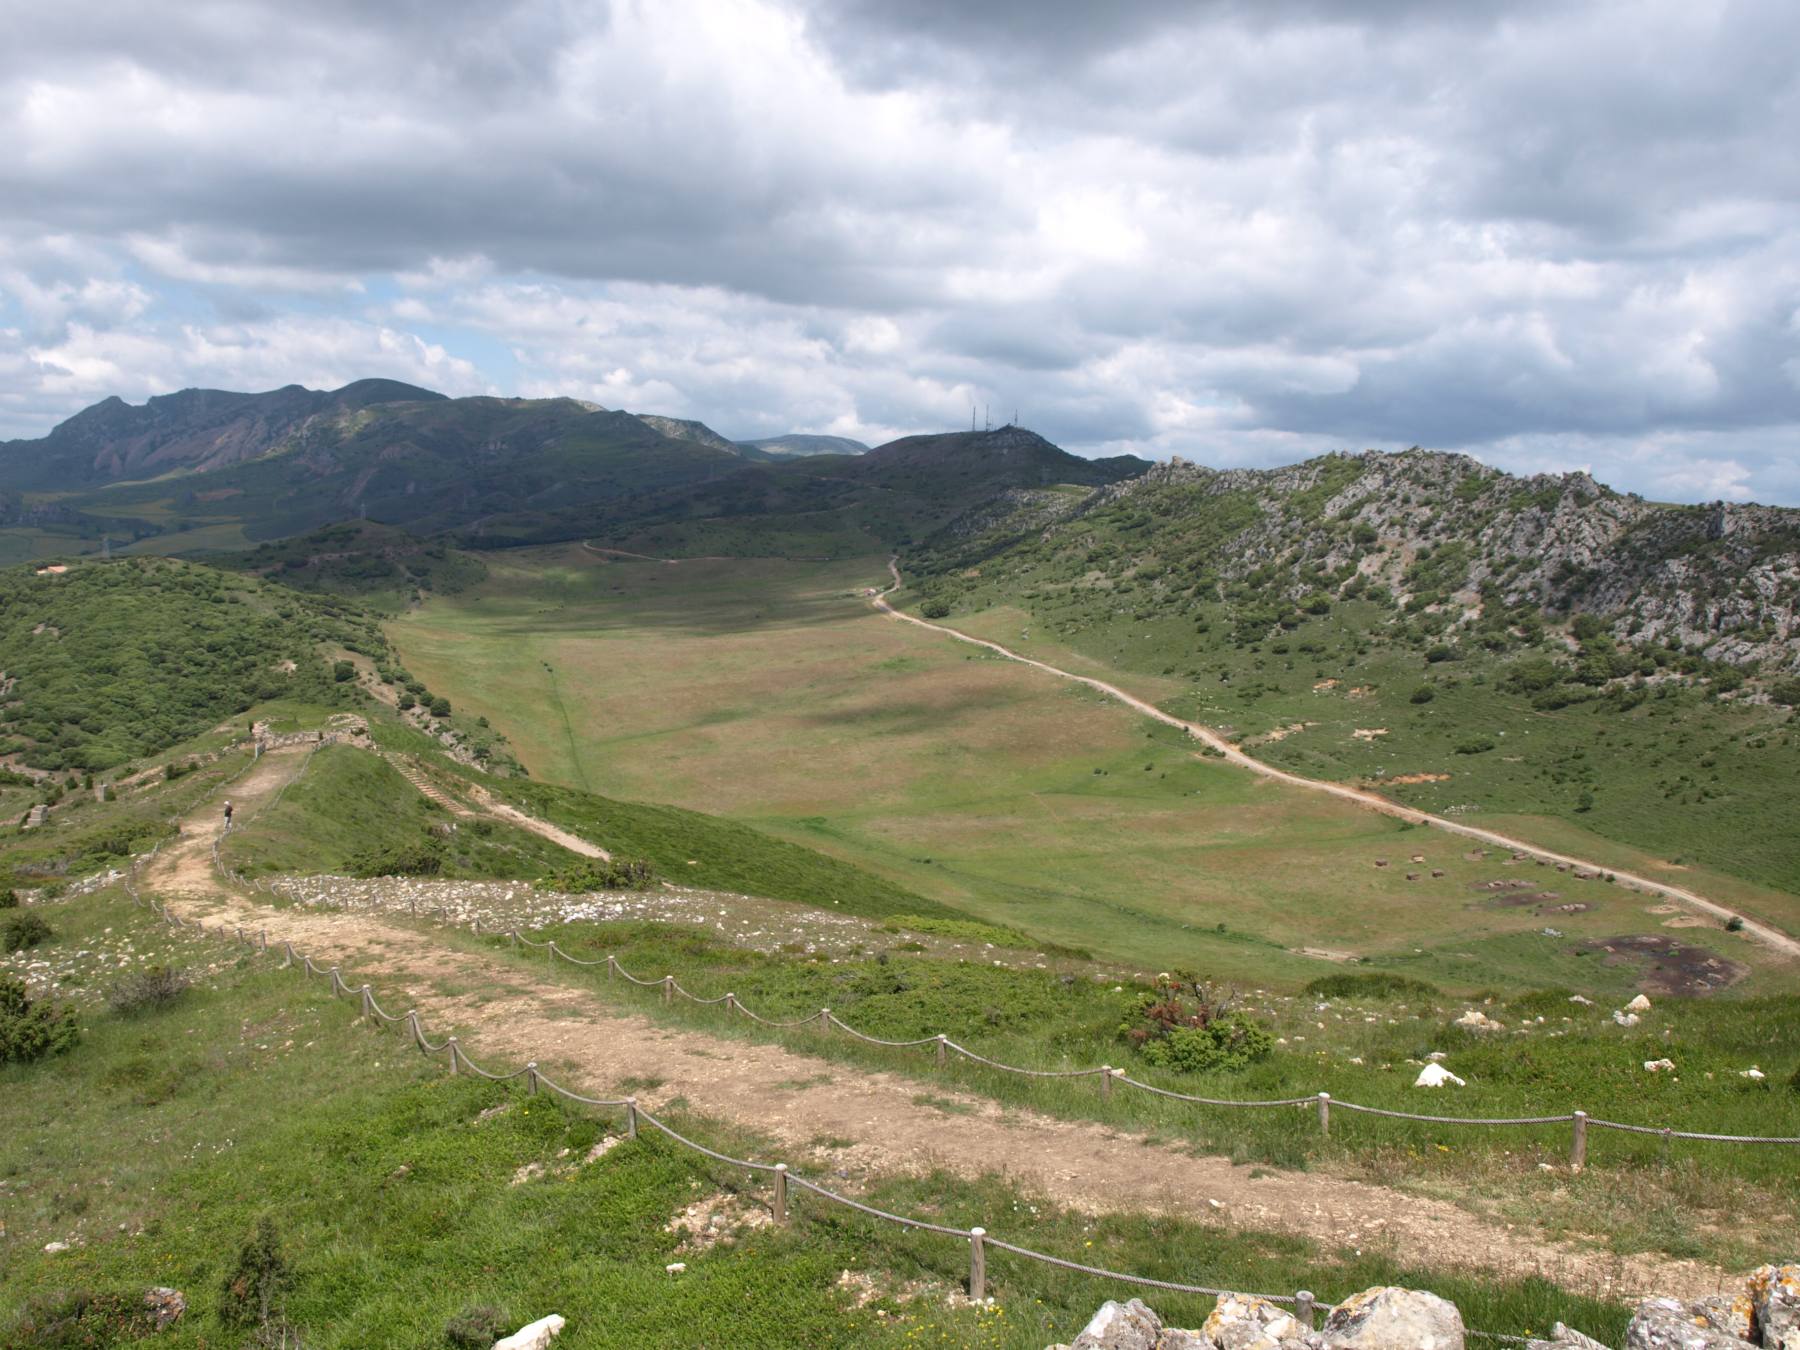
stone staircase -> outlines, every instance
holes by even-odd
[[[388,753],[382,757],[426,798],[442,806],[455,816],[468,818],[478,814],[439,788],[412,758]]]

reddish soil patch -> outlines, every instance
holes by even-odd
[[[1727,987],[1745,976],[1746,967],[1707,950],[1662,935],[1624,935],[1580,944],[1579,950],[1604,953],[1603,964],[1610,966],[1645,964],[1637,986],[1646,992],[1674,996],[1704,995]]]

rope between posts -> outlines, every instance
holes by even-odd
[[[1077,1078],[1099,1075],[1106,1069],[1050,1070],[1035,1070],[1006,1065],[983,1056],[945,1037],[943,1043],[946,1049],[955,1051],[969,1059],[1009,1072],[1036,1078]],[[907,1042],[906,1044],[918,1044],[923,1042]]]
[[[1212,1099],[1161,1088],[1132,1078],[1121,1071],[1115,1069],[1112,1073],[1113,1080],[1162,1097],[1212,1106],[1237,1107],[1285,1107],[1316,1104],[1317,1094],[1287,1099],[1265,1100],[1238,1100]],[[1333,1099],[1333,1105],[1339,1104]]]
[[[1637,1134],[1706,1141],[1763,1144],[1800,1145],[1800,1137],[1754,1136],[1722,1134],[1640,1126],[1589,1118],[1588,1126],[1612,1129]]]
[[[1441,1124],[1459,1124],[1489,1126],[1528,1126],[1572,1122],[1575,1118],[1574,1113],[1547,1116],[1516,1118],[1467,1118],[1434,1116],[1394,1111],[1341,1101],[1333,1098],[1330,1103],[1333,1108],[1341,1108],[1360,1113]]]
[[[783,1029],[795,1029],[816,1022],[816,1014],[788,1021],[781,1021],[765,1018],[753,1012],[739,1001],[736,1006],[739,1011],[752,1020],[766,1026]]]
[[[383,1011],[367,985],[353,989],[343,982],[339,967],[329,967],[334,997],[340,991],[361,995],[366,1008],[388,1022],[410,1022],[417,1046],[428,1055],[452,1050],[452,1068],[462,1064],[487,1081],[504,1082],[533,1074],[537,1084],[570,1101],[603,1108],[630,1108],[639,1122],[647,1123],[680,1145],[724,1165],[767,1174],[786,1173],[787,1182],[837,1204],[910,1231],[922,1231],[969,1241],[978,1249],[990,1247],[1068,1271],[1129,1284],[1175,1292],[1220,1297],[1243,1292],[1141,1276],[1077,1262],[1007,1242],[978,1229],[965,1230],[880,1209],[834,1191],[776,1165],[737,1158],[708,1147],[688,1137],[635,1103],[635,1099],[613,1100],[586,1097],[558,1084],[536,1069],[535,1061],[510,1074],[497,1074],[482,1068],[462,1052],[453,1036],[434,1047],[425,1034],[416,1008],[398,1018]],[[238,927],[234,932],[214,932],[197,919],[190,924],[204,936],[215,937],[267,952]],[[153,899],[146,901],[132,890],[132,898],[178,926],[191,926]],[[1527,1344],[1527,1337],[1468,1329],[1469,1336],[1512,1344]],[[1272,1303],[1294,1305],[1300,1300],[1295,1295],[1249,1295]],[[300,954],[301,969],[308,974],[321,973],[309,955]],[[1321,1302],[1314,1305],[1327,1313],[1333,1305]]]
[[[1235,1291],[1168,1281],[1113,1271],[1109,1269],[1082,1264],[1016,1245],[988,1236],[985,1240],[985,1245],[1075,1272],[1156,1288],[1177,1292],[1223,1297],[1240,1292]],[[1269,1302],[1293,1304],[1298,1300],[1292,1295],[1254,1295]]]
[[[911,1228],[964,1239],[969,1236],[968,1231],[932,1222],[891,1213],[855,1200],[794,1174],[789,1174],[789,1183],[876,1218]]]
[[[869,1043],[898,1048],[908,1048],[935,1043],[938,1038],[934,1036],[913,1040],[890,1040],[865,1034],[845,1024],[833,1014],[826,1014],[828,1022],[856,1038]]]

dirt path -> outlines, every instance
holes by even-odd
[[[873,606],[890,617],[988,650],[1006,658],[1096,690],[1157,721],[1178,729],[1220,753],[1228,762],[1272,780],[1310,791],[1327,794],[1411,823],[1428,826],[1546,860],[1614,876],[1620,883],[1674,900],[1722,921],[1740,920],[1743,931],[1788,957],[1800,957],[1800,939],[1687,889],[1544,848],[1527,841],[1408,807],[1372,792],[1339,783],[1307,778],[1272,766],[1249,755],[1209,727],[1174,716],[1111,683],[1068,671],[1017,653],[1000,644],[896,610],[885,598],[903,583],[895,561],[889,562],[894,583],[885,591],[870,595]]]
[[[610,1092],[625,1078],[656,1084],[637,1093],[651,1109],[680,1097],[697,1111],[762,1131],[778,1140],[787,1160],[816,1175],[849,1179],[942,1168],[965,1177],[997,1172],[1064,1205],[1088,1212],[1146,1212],[1302,1234],[1327,1245],[1387,1251],[1421,1266],[1456,1266],[1505,1277],[1534,1273],[1580,1291],[1621,1298],[1646,1292],[1698,1296],[1721,1288],[1725,1273],[1708,1265],[1644,1256],[1625,1258],[1550,1243],[1531,1231],[1482,1219],[1450,1204],[1330,1176],[1237,1166],[1222,1158],[1197,1157],[1103,1125],[1058,1120],[946,1088],[930,1092],[917,1080],[850,1067],[778,1047],[672,1029],[610,1006],[592,994],[539,979],[501,958],[447,948],[426,932],[366,914],[266,907],[224,885],[210,863],[219,828],[214,802],[196,809],[145,870],[143,886],[181,914],[265,930],[271,943],[290,941],[316,961],[342,967],[349,983],[370,982],[391,1012],[415,1005],[435,1035],[455,1028],[470,1055],[499,1069],[536,1059],[578,1091]],[[247,820],[299,771],[302,750],[272,751],[231,788]]]

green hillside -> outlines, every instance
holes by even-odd
[[[0,569],[0,754],[39,770],[101,771],[163,750],[263,701],[284,698],[328,702],[336,698],[334,673],[320,648],[337,645],[374,656],[386,649],[379,628],[357,605],[329,596],[310,597],[204,567],[166,560],[126,559],[105,562],[81,559],[51,570],[27,566]]]

